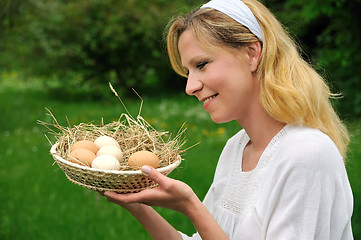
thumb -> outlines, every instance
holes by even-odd
[[[155,169],[149,166],[145,165],[141,168],[142,173],[145,175],[151,180],[157,183],[161,186],[165,184],[168,179],[168,178]]]

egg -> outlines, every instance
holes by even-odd
[[[104,146],[109,145],[113,145],[119,148],[120,148],[119,144],[118,143],[114,138],[107,136],[100,136],[102,137],[98,137],[94,142],[95,144],[99,149],[103,147]]]
[[[103,155],[97,156],[93,161],[91,166],[93,168],[105,170],[119,170],[121,166],[120,165],[119,161],[113,156],[105,154]]]
[[[97,151],[97,156],[103,155],[105,154],[114,156],[119,162],[121,161],[123,157],[123,153],[120,148],[117,147],[113,145],[106,145],[99,149],[98,153]]]
[[[82,140],[74,143],[70,150],[70,152],[71,152],[77,149],[87,149],[93,152],[94,154],[97,153],[98,149],[99,149],[95,143],[91,141],[87,140]]]
[[[68,160],[71,162],[76,163],[80,165],[87,166],[91,166],[92,162],[96,157],[96,155],[91,151],[87,149],[83,148],[79,148],[74,150],[68,155]]]
[[[129,166],[133,169],[137,169],[143,166],[144,165],[148,165],[154,168],[157,168],[159,165],[159,159],[156,154],[153,153],[149,151],[139,151],[134,153],[129,157],[128,162]]]

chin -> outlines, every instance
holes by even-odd
[[[218,124],[226,123],[231,121],[234,119],[228,119],[220,116],[210,115],[213,122],[217,123]]]

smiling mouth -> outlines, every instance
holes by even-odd
[[[214,95],[204,100],[203,103],[205,104],[217,96],[219,95],[217,94]]]

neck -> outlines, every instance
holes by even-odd
[[[264,107],[259,106],[258,108],[255,108],[253,113],[246,119],[242,122],[243,123],[239,122],[245,130],[250,138],[250,144],[252,145],[252,149],[257,152],[258,151],[262,152],[267,146],[272,139],[286,124],[278,121],[272,118],[263,108]]]

